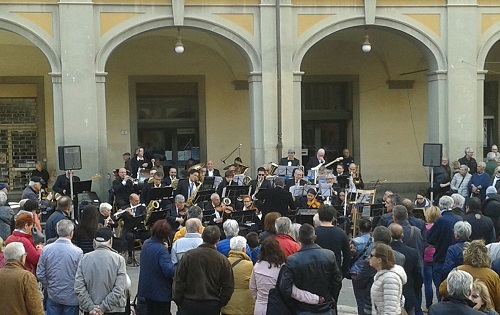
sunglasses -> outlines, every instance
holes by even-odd
[[[477,294],[473,294],[472,293],[471,298],[476,299],[480,297],[481,296]]]

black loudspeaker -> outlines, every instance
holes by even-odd
[[[81,146],[58,146],[59,168],[61,170],[78,170],[82,169],[81,156]]]
[[[432,167],[441,165],[442,153],[442,144],[424,143],[423,146],[423,166],[428,166]]]

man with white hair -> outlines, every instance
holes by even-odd
[[[101,228],[96,231],[94,242],[95,251],[85,254],[79,263],[75,278],[74,290],[77,295],[80,307],[84,312],[93,315],[100,315],[110,313],[115,313],[124,314],[126,303],[126,293],[127,279],[125,259],[114,250],[112,248],[113,232],[107,228]]]
[[[321,149],[318,149],[316,156],[310,157],[308,162],[306,165],[305,170],[306,172],[311,169],[319,165],[319,164],[323,164],[326,162],[325,157],[325,151],[323,148],[319,148]]]
[[[178,230],[180,226],[184,224],[183,212],[185,211],[185,196],[181,194],[177,194],[174,199],[174,203],[167,206],[167,211],[166,220],[170,225],[172,229],[172,233]]]
[[[479,197],[483,202],[486,197],[486,189],[489,185],[490,180],[490,176],[485,172],[486,163],[480,161],[477,165],[477,172],[473,174],[468,184],[469,194],[473,197]]]
[[[462,221],[462,217],[457,215],[452,212],[453,200],[450,196],[444,196],[439,199],[439,206],[441,210],[441,217],[439,217],[429,231],[427,238],[427,242],[435,247],[435,252],[433,258],[434,265],[433,272],[439,273],[439,275],[433,275],[433,279],[439,279],[442,268],[444,264],[448,248],[454,244],[454,236],[453,227],[457,221]]]
[[[473,148],[468,147],[464,149],[465,155],[461,158],[457,161],[461,164],[459,165],[464,165],[468,166],[469,170],[469,173],[472,174],[476,173],[477,169],[477,164],[476,160],[473,158],[474,152]]]
[[[191,218],[186,221],[185,229],[187,233],[184,236],[173,243],[171,251],[171,259],[173,264],[177,264],[181,259],[183,254],[188,251],[197,247],[203,243],[203,241],[199,232],[202,225],[201,221],[197,218]]]
[[[447,277],[447,284],[448,298],[438,303],[434,304],[429,308],[428,313],[430,315],[450,314],[463,315],[478,315],[485,314],[480,311],[476,310],[469,306],[470,301],[469,299],[474,279],[468,272],[460,270],[452,270]]]
[[[494,175],[495,170],[497,166],[497,157],[495,153],[493,152],[488,152],[486,158],[486,166],[485,171],[490,177]]]
[[[2,292],[2,297],[0,300],[0,309],[2,314],[17,315],[44,315],[40,292],[39,292],[36,278],[31,272],[24,269],[24,265],[26,261],[26,252],[22,243],[18,242],[12,242],[5,247],[4,252],[4,256],[7,262],[4,268],[0,269],[0,292]]]
[[[276,235],[275,239],[279,242],[281,248],[287,257],[295,253],[300,249],[300,245],[290,236],[291,232],[291,228],[292,222],[288,217],[280,217],[275,221]]]
[[[234,277],[235,289],[227,305],[221,309],[221,314],[253,314],[254,310],[254,300],[249,288],[251,275],[253,268],[253,264],[251,259],[245,252],[247,241],[243,236],[235,236],[230,241],[230,247],[231,249],[228,255],[228,259],[232,267]]]
[[[40,193],[42,186],[42,180],[40,177],[36,176],[32,176],[29,181],[28,186],[24,189],[22,194],[21,199],[26,199],[35,200],[39,202],[44,204],[46,206],[50,206],[50,200],[51,202],[53,196],[50,192],[46,199],[42,202],[39,197],[40,197]]]
[[[225,256],[227,256],[230,250],[230,241],[232,237],[238,236],[239,232],[239,226],[237,221],[236,220],[228,219],[228,220],[224,222],[223,227],[224,233],[226,238],[218,242],[216,247],[217,251],[224,255]],[[245,247],[247,248],[246,253],[249,257],[251,255],[251,251],[248,245]]]
[[[78,264],[83,254],[82,250],[78,247],[72,244],[71,240],[73,236],[74,226],[70,220],[62,220],[57,223],[57,231],[59,238],[54,242],[44,247],[37,266],[37,278],[47,290],[48,296],[46,307],[48,315],[56,314],[77,315],[79,311],[78,300],[74,291],[74,279],[73,275],[76,274]]]

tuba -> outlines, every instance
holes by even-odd
[[[279,166],[279,165],[273,162],[270,163],[271,167],[269,171],[269,175],[274,175],[275,172]]]
[[[245,173],[249,167],[246,165],[245,165],[238,161],[235,161],[234,165],[235,164],[237,168],[237,174],[245,174]]]

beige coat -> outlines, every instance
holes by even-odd
[[[231,250],[228,255],[228,259],[231,264],[242,258],[244,258],[238,264],[233,267],[234,279],[234,291],[228,304],[221,309],[221,314],[227,314],[250,315],[254,314],[254,300],[250,291],[249,286],[250,279],[253,268],[253,263],[247,254],[241,251]]]

